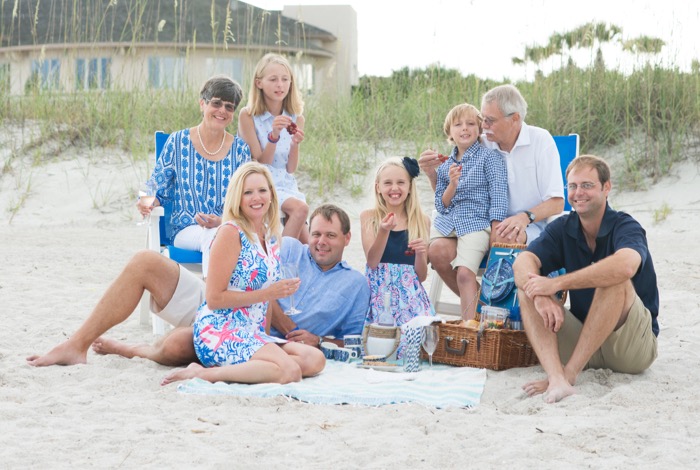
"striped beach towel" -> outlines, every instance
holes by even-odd
[[[231,395],[251,397],[266,397],[285,396],[305,402],[317,404],[346,404],[372,406],[405,403],[414,403],[437,408],[457,407],[470,408],[478,405],[486,381],[486,370],[466,367],[453,367],[436,364],[431,368],[424,364],[421,371],[415,373],[387,372],[359,368],[353,363],[343,363],[329,360],[323,372],[315,377],[304,379],[300,382],[282,385],[278,384],[262,384],[248,385],[244,384],[212,383],[199,379],[192,379],[182,383],[177,387],[180,393],[211,395]]]

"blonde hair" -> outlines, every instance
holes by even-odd
[[[227,190],[227,194],[222,216],[222,221],[225,222],[232,220],[241,228],[249,240],[254,240],[253,235],[257,234],[241,209],[241,203],[243,195],[244,183],[247,177],[253,174],[261,174],[266,178],[271,196],[270,207],[265,217],[264,222],[268,228],[268,233],[279,240],[281,235],[281,226],[279,214],[278,199],[277,193],[275,189],[270,171],[263,165],[256,162],[248,162],[238,168],[231,179]]]
[[[288,93],[283,100],[282,109],[291,115],[300,115],[303,113],[304,103],[300,92],[296,84],[296,80],[290,64],[286,58],[280,55],[272,53],[268,53],[261,58],[256,67],[253,79],[250,86],[248,101],[246,108],[249,112],[251,116],[261,115],[267,111],[264,98],[263,90],[257,87],[256,82],[263,79],[265,75],[265,70],[269,64],[278,64],[284,66],[287,70],[290,76],[290,87]]]
[[[447,142],[451,144],[455,143],[450,134],[450,131],[452,124],[459,121],[470,117],[476,119],[479,129],[479,136],[477,140],[482,143],[481,137],[483,118],[479,110],[474,106],[465,102],[464,104],[460,104],[452,108],[448,113],[445,119],[443,130],[447,138]]]
[[[428,241],[429,233],[428,225],[426,221],[426,216],[420,205],[415,178],[411,177],[403,163],[401,157],[390,157],[377,168],[374,188],[376,203],[370,219],[370,227],[376,236],[378,232],[381,222],[389,212],[385,201],[378,189],[381,174],[383,170],[391,166],[395,166],[400,168],[405,171],[410,181],[409,188],[409,193],[404,203],[407,216],[407,224],[409,240],[421,238]]]

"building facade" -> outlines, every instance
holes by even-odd
[[[63,93],[93,90],[197,89],[210,76],[217,73],[227,74],[247,88],[256,63],[267,51],[286,55],[292,65],[300,88],[307,94],[349,95],[352,86],[358,83],[356,12],[349,6],[322,6],[287,7],[282,11],[267,11],[237,0],[60,0],[20,1],[0,3],[0,94],[18,95],[35,91],[50,90]]]

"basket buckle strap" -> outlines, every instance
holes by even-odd
[[[458,348],[453,347],[450,345],[454,338],[450,336],[445,336],[445,351],[449,353],[462,356],[465,355],[466,350],[469,340],[465,339],[464,338],[460,340],[460,347]]]

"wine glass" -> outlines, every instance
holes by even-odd
[[[298,266],[290,264],[284,264],[281,269],[283,278],[286,279],[296,279],[299,277],[298,272]],[[294,307],[294,297],[292,293],[290,296],[290,306],[284,313],[287,315],[292,315],[300,313],[302,311]]]
[[[431,368],[432,366],[432,360],[433,354],[437,348],[439,337],[439,330],[437,325],[426,325],[423,330],[422,345],[424,349],[429,356],[429,362]]]
[[[150,179],[142,184],[138,192],[139,200],[143,202],[146,206],[152,206],[156,198],[156,194],[157,188],[155,182]],[[141,221],[137,222],[137,225],[144,225],[150,223],[150,214],[147,216],[143,216]]]

